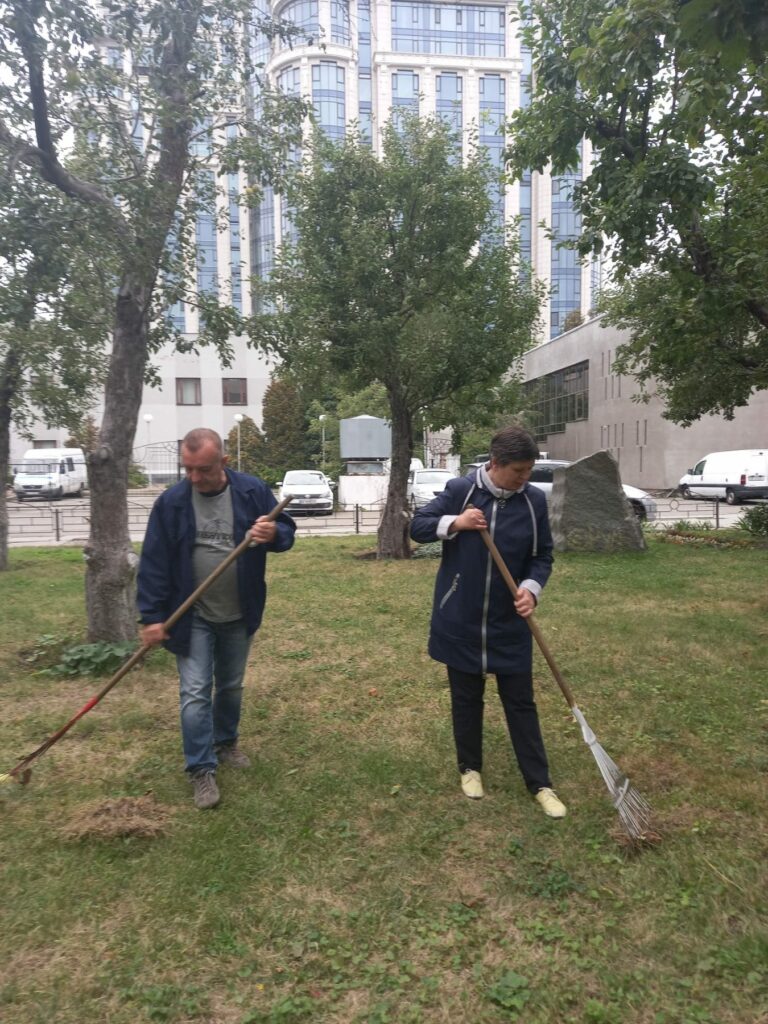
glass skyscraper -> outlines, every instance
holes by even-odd
[[[318,123],[330,138],[339,140],[353,123],[378,152],[383,124],[404,110],[443,117],[462,137],[465,152],[471,131],[475,131],[494,164],[503,172],[504,125],[513,110],[530,102],[531,57],[517,36],[517,4],[425,2],[418,0],[290,0],[270,4],[273,17],[287,19],[303,31],[290,41],[258,39],[253,42],[271,83],[289,93],[300,93],[311,102]],[[535,276],[549,284],[549,297],[541,319],[547,326],[543,341],[562,333],[569,313],[588,314],[600,285],[599,266],[579,262],[574,251],[559,244],[577,237],[580,224],[573,206],[573,189],[589,159],[586,143],[579,171],[555,178],[545,173],[527,172],[520,183],[498,185],[492,196],[495,223],[499,230],[511,225],[519,234],[522,254]],[[251,261],[253,274],[264,277],[273,264],[274,250],[293,230],[288,212],[271,192],[266,193],[261,209],[251,214]],[[255,0],[260,10],[265,11],[270,0]]]

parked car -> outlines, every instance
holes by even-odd
[[[530,484],[539,488],[546,494],[548,501],[552,490],[554,479],[554,470],[559,467],[566,467],[572,464],[570,461],[560,460],[540,459],[535,462],[530,479]],[[624,493],[638,519],[642,521],[656,519],[658,515],[657,505],[653,498],[645,492],[629,485],[622,484]],[[483,462],[472,463],[468,470],[482,466]]]
[[[334,503],[331,483],[321,471],[311,470],[288,471],[279,485],[279,500],[291,495],[293,499],[286,511],[293,516],[298,514],[313,515],[327,515],[332,513]]]
[[[768,497],[768,449],[753,449],[716,452],[708,454],[683,476],[678,485],[684,498],[702,497],[707,498],[724,498],[729,505],[735,505],[744,500]]]
[[[449,480],[457,474],[449,470],[434,468],[429,469],[412,469],[410,473],[406,492],[409,503],[415,508],[419,508],[427,504],[444,489]]]

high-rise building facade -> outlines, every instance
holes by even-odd
[[[404,110],[445,118],[462,137],[465,154],[473,131],[495,165],[503,172],[504,127],[512,111],[529,103],[531,84],[531,55],[518,38],[517,4],[438,2],[434,0],[284,0],[258,0],[260,12],[292,22],[301,33],[290,40],[260,38],[254,45],[271,83],[285,92],[302,95],[312,103],[317,122],[327,135],[339,140],[353,123],[378,153],[383,125]],[[600,284],[599,266],[578,260],[574,251],[557,244],[577,237],[581,227],[571,199],[589,156],[585,142],[581,169],[558,177],[527,172],[521,181],[495,189],[492,199],[498,225],[514,225],[519,234],[522,254],[550,290],[543,316],[545,327],[543,341],[560,334],[573,310],[585,316],[592,307]],[[292,230],[289,211],[269,192],[251,222],[251,264],[258,276],[269,274],[276,248]]]

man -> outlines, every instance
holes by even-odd
[[[510,426],[498,432],[491,441],[489,462],[468,478],[453,479],[433,501],[414,514],[410,536],[419,543],[443,541],[442,561],[437,575],[428,648],[432,659],[446,664],[451,697],[452,720],[462,792],[471,799],[483,798],[483,712],[486,675],[494,673],[510,736],[524,783],[548,817],[563,818],[567,809],[553,790],[533,692],[531,633],[525,621],[533,612],[551,572],[553,548],[544,493],[527,483],[539,452],[534,439],[520,427]],[[514,600],[477,531],[488,529],[513,577],[520,581],[517,596]]]
[[[187,478],[158,497],[150,516],[138,570],[138,603],[143,644],[163,644],[176,655],[180,681],[181,730],[186,767],[193,783],[195,806],[204,810],[220,803],[215,771],[219,763],[245,768],[251,762],[238,745],[243,679],[251,641],[261,622],[266,596],[265,571],[266,551],[286,551],[294,544],[295,522],[282,512],[274,523],[265,518],[277,502],[266,484],[258,478],[229,470],[219,434],[201,427],[188,433],[181,444],[181,459]],[[248,533],[254,544],[226,570],[167,634],[162,624]]]

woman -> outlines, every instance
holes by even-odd
[[[552,568],[552,542],[544,493],[527,483],[539,452],[533,437],[514,425],[498,432],[491,441],[489,462],[468,477],[453,479],[434,500],[414,515],[410,536],[420,544],[443,539],[443,556],[437,576],[428,650],[432,658],[446,664],[451,695],[453,729],[463,794],[476,800],[484,795],[482,780],[482,743],[483,699],[486,674],[495,674],[512,744],[526,786],[549,817],[563,818],[567,810],[553,791],[533,693],[532,674],[532,638],[525,619],[532,614]],[[514,600],[477,531],[488,529],[519,588]]]

